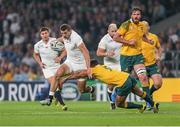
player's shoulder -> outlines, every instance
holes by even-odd
[[[80,37],[80,36],[76,31],[72,30],[72,37]]]
[[[70,39],[71,37],[71,40],[81,41],[82,39],[82,38],[76,31],[72,30],[72,33]]]
[[[150,36],[155,38],[159,38],[158,37],[157,35],[153,33],[149,33]]]
[[[106,41],[110,39],[110,37],[108,33],[104,35],[101,39],[101,41],[105,41],[104,40]]]
[[[147,26],[146,25],[144,21],[139,21],[139,25]]]
[[[33,45],[36,47],[38,47],[43,44],[43,41],[41,40],[37,42]]]
[[[121,24],[121,27],[127,30],[128,30],[129,26],[131,23],[131,21],[129,20],[126,21]]]

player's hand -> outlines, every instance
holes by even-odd
[[[136,41],[134,40],[130,40],[128,43],[128,45],[134,46],[136,43]]]
[[[87,70],[87,74],[89,79],[92,79],[92,73],[91,68],[88,68]]]
[[[54,61],[57,63],[60,63],[61,61],[61,57],[57,57],[55,59],[54,57]]]
[[[40,65],[41,68],[45,68],[46,64],[45,64],[41,62]]]
[[[107,53],[106,51],[106,56],[110,57],[115,55],[115,52],[113,51],[108,51]]]
[[[152,45],[154,44],[154,41],[150,39],[148,39],[148,43]]]
[[[59,37],[61,38],[57,38],[58,41],[64,43],[64,37]]]
[[[159,56],[156,56],[156,63],[159,67],[160,63],[160,59],[161,60]]]

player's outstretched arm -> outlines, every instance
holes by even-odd
[[[81,43],[79,46],[79,48],[81,51],[85,59],[87,68],[87,74],[89,78],[92,78],[92,75],[90,67],[90,57],[89,52],[84,43]]]
[[[77,71],[73,72],[69,78],[70,79],[74,79],[87,77],[88,75],[87,74],[87,70],[80,70],[82,71]]]
[[[59,80],[58,84],[59,88],[62,88],[63,83],[68,80],[73,79],[75,79],[87,77],[87,70],[80,70],[82,71],[77,71],[70,74],[66,75],[63,76],[58,78],[58,82]]]

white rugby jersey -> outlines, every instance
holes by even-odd
[[[62,51],[63,47],[63,43],[59,42],[58,42],[56,38],[49,37],[49,42],[48,40],[47,44],[42,41],[44,40],[41,40],[34,45],[34,52],[39,54],[41,58],[41,61],[46,65],[45,68],[49,68],[59,66],[60,64],[61,63],[56,63],[54,59],[58,56],[59,52]]]
[[[67,60],[76,64],[86,64],[85,59],[81,51],[78,47],[79,47],[79,45],[83,43],[83,41],[79,34],[76,32],[72,30],[72,32],[69,39],[64,39],[64,43],[67,54],[67,58],[66,58]]]
[[[109,66],[113,64],[114,66],[114,64],[118,64],[120,67],[120,49],[122,45],[121,43],[118,43],[114,41],[108,33],[100,40],[98,47],[98,48],[105,49],[107,51],[114,51],[115,53],[115,55],[111,57],[104,57],[104,64],[107,66]]]

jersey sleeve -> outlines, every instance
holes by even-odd
[[[100,40],[100,41],[98,45],[98,48],[105,49],[106,49],[105,41],[106,41],[104,37]]]
[[[129,19],[128,21],[125,22],[121,24],[121,25],[117,31],[117,33],[123,36],[124,36],[127,31],[128,31],[130,23]]]
[[[75,42],[77,46],[78,48],[79,46],[79,45],[83,43],[83,39],[80,37],[81,36],[77,34],[75,38]]]
[[[38,44],[35,44],[34,47],[34,51],[35,53],[39,53],[39,48]]]
[[[155,35],[156,45],[157,48],[161,47],[160,46],[160,42],[158,36]]]
[[[145,35],[148,31],[148,30],[147,26],[143,23],[143,28],[142,33],[143,31],[142,35]]]
[[[120,26],[118,30],[117,29],[117,33],[123,36],[124,36],[124,34],[128,31],[126,29],[121,26]]]

